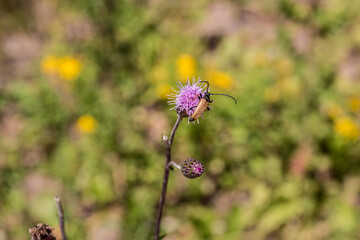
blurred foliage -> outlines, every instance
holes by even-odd
[[[185,179],[178,171],[171,172],[162,230],[169,239],[359,239],[360,143],[360,3],[353,1],[327,0],[222,1],[104,0],[66,0],[10,1],[0,0],[0,154],[0,239],[29,239],[28,229],[40,222],[50,223],[59,237],[54,195],[60,195],[64,205],[69,239],[150,239],[153,234],[163,172],[164,152],[161,136],[169,133],[177,115],[169,109],[166,98],[175,82],[199,77],[210,82],[212,92],[229,94],[237,98],[238,104],[225,97],[214,95],[213,109],[197,124],[181,123],[174,142],[173,159],[179,163],[192,156],[205,163],[206,172],[201,178],[194,180]]]

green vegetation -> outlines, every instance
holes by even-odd
[[[172,151],[174,161],[180,163],[188,158],[196,158],[204,164],[206,171],[202,177],[192,180],[186,178],[178,171],[171,172],[162,227],[167,239],[195,240],[210,239],[282,239],[287,240],[360,239],[360,144],[360,2],[333,0],[220,1],[110,0],[48,0],[12,1],[0,0],[0,239],[29,239],[28,229],[43,221],[53,227],[60,240],[54,195],[60,195],[64,205],[68,239],[151,239],[154,231],[157,204],[160,196],[164,161],[162,134],[168,135],[176,119],[176,111],[169,111],[166,97],[177,82],[199,77],[210,82],[212,92],[230,94],[238,100],[238,105],[226,97],[213,96],[212,110],[204,115],[199,124],[187,124],[186,119],[179,126]]]

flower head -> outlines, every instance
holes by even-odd
[[[66,57],[60,58],[58,61],[58,72],[61,78],[70,81],[75,79],[78,78],[82,68],[82,64],[80,60],[76,58],[68,56]]]
[[[171,100],[167,102],[170,104],[174,104],[175,106],[170,109],[175,109],[177,113],[183,115],[184,117],[189,116],[191,116],[199,102],[205,92],[204,87],[205,86],[200,84],[200,77],[198,81],[194,79],[192,84],[191,85],[189,79],[185,85],[183,85],[179,82],[178,81],[177,85],[179,89],[180,90],[176,91],[173,89],[171,89],[177,93],[168,95],[168,98]]]
[[[348,105],[350,109],[350,111],[355,112],[353,113],[359,112],[360,108],[360,97],[352,97],[348,99]]]
[[[98,123],[96,119],[92,116],[87,114],[83,114],[85,115],[80,116],[77,121],[76,124],[77,129],[82,133],[89,134],[93,133],[97,127]]]
[[[71,56],[67,56],[59,58],[51,55],[49,55],[42,59],[41,64],[41,68],[43,72],[44,73],[50,75],[55,75],[55,74],[61,78],[61,79],[69,81],[75,80],[79,76],[82,69],[82,62],[77,58]]]
[[[342,136],[347,138],[351,140],[355,140],[359,138],[360,134],[360,128],[358,124],[353,120],[349,117],[348,117],[344,116],[346,117],[341,117],[335,120],[334,127],[335,132]]]
[[[56,238],[53,234],[53,230],[55,229],[51,228],[48,224],[39,223],[34,227],[29,229],[29,232],[31,236],[31,240],[36,240],[45,239],[52,240],[56,240]]]
[[[205,170],[203,164],[194,158],[195,159],[188,159],[183,162],[181,166],[181,169],[182,173],[185,177],[193,179],[201,176]]]
[[[218,70],[214,69],[210,69],[208,75],[209,82],[211,82],[215,85],[220,88],[227,89],[231,89],[233,85],[233,78],[228,73]]]

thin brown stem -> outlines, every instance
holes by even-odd
[[[177,121],[176,122],[171,132],[170,138],[164,140],[166,151],[165,153],[166,159],[164,170],[164,175],[162,189],[159,205],[156,227],[154,238],[154,240],[158,240],[159,238],[160,225],[162,217],[163,208],[164,206],[167,187],[169,176],[169,171],[168,165],[171,161],[171,148],[174,138],[177,129],[182,119],[182,115],[178,115]]]
[[[59,220],[59,224],[61,232],[62,240],[66,240],[67,239],[65,230],[65,226],[64,215],[62,204],[60,198],[57,196],[55,196],[55,200],[57,207]]]

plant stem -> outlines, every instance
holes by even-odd
[[[60,198],[57,196],[55,196],[55,201],[57,206],[59,218],[59,224],[61,232],[62,240],[66,240],[67,239],[66,235],[64,219],[64,216],[62,204]]]
[[[182,115],[178,115],[177,121],[176,122],[173,128],[169,139],[164,139],[164,141],[166,149],[165,153],[166,159],[164,170],[164,175],[162,189],[159,206],[157,220],[156,225],[156,229],[154,237],[154,240],[158,240],[159,238],[160,225],[162,216],[163,209],[165,201],[165,198],[167,187],[169,176],[169,171],[168,165],[171,161],[171,147],[174,139],[175,133],[182,119]]]

